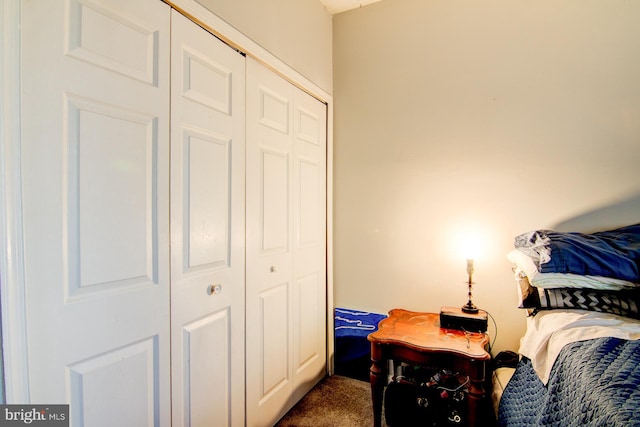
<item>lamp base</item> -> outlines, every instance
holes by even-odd
[[[462,308],[454,307],[441,307],[440,318],[440,327],[443,328],[460,330],[470,332],[486,332],[488,323],[488,316],[486,311],[478,309],[476,313],[465,313]]]
[[[467,313],[474,314],[479,312],[479,310],[470,300],[468,303],[461,308],[464,313]]]

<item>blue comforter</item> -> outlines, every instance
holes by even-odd
[[[600,338],[568,344],[564,347],[554,364],[548,384],[544,386],[535,373],[528,359],[522,358],[512,378],[503,393],[499,408],[499,426],[535,426],[617,426],[621,427],[640,426],[640,341],[629,341],[616,338]]]

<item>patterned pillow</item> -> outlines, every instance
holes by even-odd
[[[519,308],[528,309],[531,316],[540,310],[563,309],[580,309],[614,314],[636,319],[640,319],[640,290],[636,289],[615,291],[607,290],[572,288],[537,288],[530,285],[526,277],[522,277],[518,279]]]

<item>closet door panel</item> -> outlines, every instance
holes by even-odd
[[[169,90],[170,8],[157,0],[123,1],[49,1],[22,3],[22,113],[23,209],[27,332],[30,399],[37,403],[69,403],[72,426],[110,426],[115,425],[170,426],[169,291]]]
[[[171,201],[171,261],[172,269],[171,298],[173,426],[244,426],[244,92],[244,57],[174,10],[172,17]]]
[[[246,163],[247,169],[247,277],[246,320],[248,325],[255,325],[247,331],[247,426],[270,426],[281,417],[288,407],[293,389],[292,312],[292,261],[293,227],[290,208],[292,201],[293,187],[291,178],[293,166],[292,149],[292,108],[291,87],[286,81],[269,72],[250,58],[247,62],[247,143]]]
[[[289,244],[289,213],[287,208],[289,204],[288,184],[289,180],[289,153],[276,151],[263,146],[261,152],[260,174],[262,183],[262,200],[260,205],[261,209],[262,223],[260,229],[262,234],[261,249],[261,254],[287,253]]]
[[[231,211],[230,176],[232,165],[230,140],[221,140],[214,135],[199,134],[195,131],[184,128],[183,141],[183,189],[183,208],[188,214],[183,216],[185,260],[185,271],[191,271],[203,268],[228,267],[230,260],[229,242],[231,220],[230,215]]]
[[[249,58],[247,66],[247,324],[258,326],[247,330],[247,425],[252,426],[273,425],[292,405],[316,384],[326,373],[326,282],[325,264],[326,226],[326,112],[324,105]]]
[[[324,353],[324,348],[318,345],[319,341],[325,341],[322,324],[319,324],[318,311],[319,306],[323,306],[324,302],[319,299],[318,290],[320,283],[318,275],[313,273],[308,275],[300,277],[296,280],[296,323],[296,346],[295,350],[296,375],[301,375],[309,366],[323,357]]]
[[[293,212],[294,234],[293,260],[294,294],[294,336],[296,337],[294,349],[294,381],[295,387],[294,400],[301,398],[326,372],[326,245],[326,105],[298,89],[293,88],[293,110],[294,136],[293,140],[294,174]]]
[[[184,409],[184,425],[198,426],[233,425],[233,417],[239,414],[233,414],[230,395],[232,377],[228,371],[231,364],[232,345],[231,324],[232,320],[229,309],[224,309],[183,325],[181,340],[183,346],[180,350],[182,354],[182,359],[190,362],[183,364],[182,371],[178,373],[183,381],[183,393],[179,395],[174,395],[175,405],[181,404]],[[211,423],[214,418],[216,423]]]
[[[288,283],[283,283],[265,290],[260,295],[260,336],[266,338],[262,346],[262,353],[260,370],[263,374],[261,380],[261,400],[269,399],[271,395],[277,394],[280,389],[286,387],[289,383],[289,359],[283,349],[288,349],[288,334],[274,334],[270,331],[287,329],[289,323],[288,306],[290,287]]]
[[[78,267],[68,272],[74,279],[68,284],[73,284],[68,290],[70,297],[76,298],[81,294],[102,289],[146,283],[151,284],[156,281],[154,270],[158,267],[158,260],[154,255],[154,238],[157,234],[158,211],[153,202],[154,187],[157,183],[157,171],[161,160],[155,156],[158,142],[154,131],[155,117],[141,115],[128,111],[122,106],[110,105],[96,100],[82,99],[74,95],[67,95],[68,136],[66,148],[68,164],[66,168],[67,190],[68,248],[70,256]],[[121,165],[137,166],[127,168]]]

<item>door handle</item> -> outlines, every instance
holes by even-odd
[[[207,294],[210,295],[217,295],[221,293],[222,291],[222,285],[220,284],[212,284],[207,287]]]

